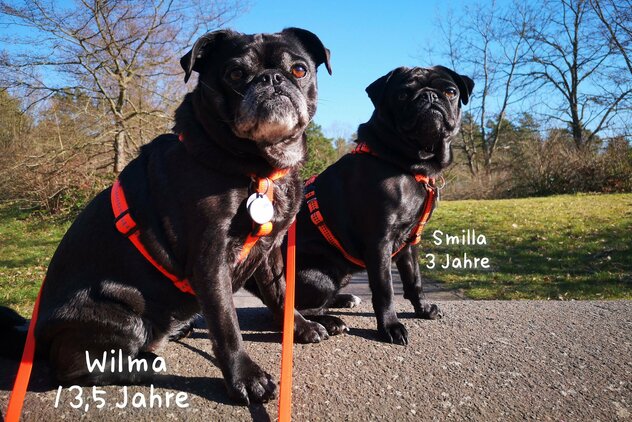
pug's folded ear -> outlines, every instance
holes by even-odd
[[[195,71],[199,73],[202,68],[203,58],[207,58],[215,47],[216,43],[226,38],[239,34],[231,30],[219,30],[203,34],[194,44],[191,50],[180,59],[180,64],[185,72],[184,83],[188,82],[192,72]]]
[[[314,60],[316,67],[324,63],[329,74],[331,75],[332,71],[330,63],[330,50],[324,47],[323,43],[321,41],[316,35],[309,31],[301,28],[290,27],[283,30],[282,33],[287,34],[292,34],[303,46]]]
[[[365,90],[376,108],[381,103],[387,88],[388,84],[391,79],[395,74],[404,72],[410,69],[406,67],[400,67],[391,71],[385,75],[379,78],[369,85]]]
[[[468,104],[472,91],[474,87],[474,81],[469,77],[464,75],[460,75],[451,69],[439,65],[432,68],[437,69],[449,74],[456,84],[459,89],[460,95],[460,99],[463,105]]]

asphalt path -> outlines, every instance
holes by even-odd
[[[478,301],[458,300],[458,292],[445,291],[430,284],[429,298],[439,304],[445,314],[444,319],[433,321],[415,319],[410,304],[400,298],[397,303],[398,312],[409,333],[409,345],[405,347],[382,343],[376,335],[375,320],[368,299],[355,309],[335,311],[351,328],[350,333],[331,338],[319,344],[295,346],[292,414],[295,421],[333,421],[406,420],[425,421],[462,420],[485,421],[539,420],[548,421],[607,421],[632,420],[632,301],[574,302],[550,301]],[[192,336],[181,341],[169,343],[163,351],[168,373],[156,377],[152,386],[132,386],[127,388],[128,401],[124,407],[124,387],[110,386],[95,391],[105,404],[99,410],[91,388],[60,389],[51,380],[45,365],[37,362],[23,413],[23,421],[61,420],[128,421],[184,420],[189,421],[264,421],[277,419],[277,401],[261,405],[237,406],[227,398],[219,369],[214,365],[211,346],[204,329],[196,329]],[[278,380],[282,337],[267,311],[255,299],[239,293],[235,299],[246,348],[251,357]],[[4,413],[16,366],[13,362],[0,361],[0,408]],[[350,291],[368,295],[366,287],[359,281]]]

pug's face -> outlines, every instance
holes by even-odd
[[[375,81],[366,89],[376,108],[376,114],[380,122],[398,135],[399,140],[408,151],[414,150],[421,161],[431,160],[446,166],[450,164],[452,157],[450,146],[451,141],[458,132],[461,119],[461,104],[467,104],[474,83],[471,79],[442,66],[437,66],[430,68],[414,68],[400,67]]]
[[[212,113],[217,120],[224,122],[237,137],[268,145],[272,145],[301,136],[316,110],[317,96],[316,68],[324,62],[330,74],[329,52],[315,35],[308,31],[296,28],[289,28],[279,33],[248,35],[223,30],[207,34],[198,40],[191,51],[180,60],[186,74],[185,82],[193,70],[199,73],[198,88],[205,104],[205,112]]]

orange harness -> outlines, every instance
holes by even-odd
[[[111,203],[115,218],[115,225],[118,231],[130,240],[139,252],[157,269],[174,284],[177,288],[183,292],[191,294],[195,294],[188,280],[179,278],[170,272],[154,259],[142,243],[140,239],[140,232],[137,224],[130,214],[128,204],[119,180],[117,179],[112,187],[111,194]],[[272,222],[268,222],[260,225],[253,222],[253,230],[248,235],[242,248],[237,262],[243,262],[260,237],[270,234],[273,228]],[[260,195],[266,195],[271,202],[273,202],[274,181],[286,175],[290,171],[286,169],[276,171],[270,176],[266,178],[257,178],[255,192]]]
[[[328,243],[340,251],[345,258],[352,263],[363,268],[367,268],[365,262],[355,257],[348,253],[326,224],[318,203],[314,183],[318,176],[314,175],[305,182],[305,192],[304,196],[306,200],[311,220],[318,229]],[[398,254],[406,245],[415,245],[420,242],[423,229],[430,217],[438,195],[438,189],[433,178],[429,178],[422,174],[414,174],[415,180],[419,183],[423,183],[427,193],[421,208],[422,212],[418,222],[413,228],[408,238],[405,243],[392,253],[392,257]],[[369,146],[363,143],[359,143],[351,153],[354,154],[369,154],[377,157],[377,155],[371,150]]]
[[[130,214],[128,204],[119,180],[117,179],[114,183],[111,189],[111,203],[115,218],[115,226],[120,233],[129,239],[136,248],[145,258],[149,262],[175,285],[180,291],[194,295],[195,294],[187,279],[181,279],[170,272],[154,259],[140,240],[140,232],[137,224]]]
[[[294,221],[290,227],[289,234],[286,275],[286,288],[282,350],[282,356],[279,409],[279,422],[289,422],[291,417],[291,399],[294,311],[295,259],[295,236],[296,230]],[[118,231],[128,238],[143,256],[181,291],[190,294],[195,294],[188,280],[179,278],[167,270],[154,259],[141,242],[138,226],[129,213],[129,206],[118,178],[111,189],[111,203],[115,218],[115,225]],[[20,417],[32,369],[36,344],[34,332],[39,310],[39,305],[43,283],[34,306],[23,353],[12,392],[10,396],[6,414],[6,422],[18,422]],[[257,224],[253,222],[253,230],[248,235],[238,258],[238,262],[242,262],[247,256],[260,237],[270,234],[273,228],[272,222]],[[273,203],[273,182],[287,174],[289,169],[276,171],[267,178],[255,178],[256,184],[255,192],[259,195],[265,195]]]

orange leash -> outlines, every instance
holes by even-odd
[[[288,231],[288,239],[286,269],[286,283],[282,348],[280,387],[279,410],[279,422],[291,422],[291,402],[293,351],[294,321],[295,276],[296,233],[296,219],[291,225]]]
[[[10,397],[6,415],[6,422],[18,422],[20,417],[32,369],[35,347],[34,330],[38,316],[39,306],[42,288],[40,288],[34,307],[32,317],[29,326],[25,346],[12,392]]]

